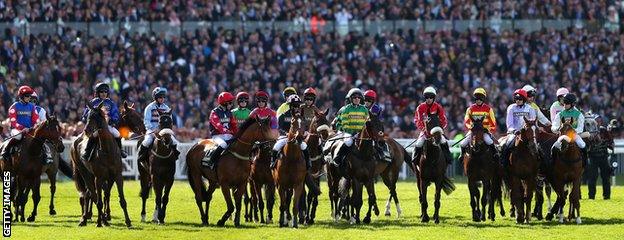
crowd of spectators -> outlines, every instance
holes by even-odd
[[[348,0],[344,1],[322,0],[313,1],[293,0],[263,1],[223,0],[188,1],[176,0],[163,1],[81,0],[52,0],[48,1],[30,0],[1,0],[0,5],[0,20],[7,21],[49,22],[59,21],[86,22],[135,21],[168,21],[172,22],[189,21],[291,21],[300,18],[308,19],[314,16],[327,20],[353,19],[358,20],[379,20],[414,19],[427,20],[510,19],[563,19],[606,20],[619,17],[624,9],[623,1],[609,0],[478,0]]]

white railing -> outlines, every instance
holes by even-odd
[[[123,146],[128,155],[123,161],[124,168],[123,173],[123,177],[138,179],[139,174],[138,172],[137,157],[138,153],[136,148],[137,144],[136,139],[131,141],[124,141]],[[186,179],[187,175],[186,163],[185,159],[186,157],[186,153],[192,146],[196,142],[190,142],[186,143],[181,143],[179,146],[181,153],[176,164],[176,168],[175,179]],[[624,171],[624,139],[617,139],[615,142],[615,156],[620,166],[616,170],[616,174],[622,174]],[[62,155],[65,161],[70,161],[69,153],[72,140],[64,140],[65,150]],[[447,172],[450,176],[461,174],[458,164],[454,160],[452,166],[448,168]],[[400,171],[400,178],[405,179],[410,176],[410,172],[404,163],[401,173]],[[410,145],[415,139],[396,139],[403,146]],[[458,146],[454,146],[451,150],[452,153],[457,154],[460,150]],[[410,154],[413,150],[413,144],[406,149]],[[451,140],[450,143],[451,145],[455,142]]]

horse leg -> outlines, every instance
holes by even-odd
[[[548,205],[548,210],[549,212],[552,207],[551,199],[552,187],[550,184],[546,183],[545,184],[545,191],[547,199]]]
[[[260,220],[258,214],[259,211],[263,211],[260,209],[258,209],[259,205],[259,198],[261,198],[262,194],[261,195],[261,190],[262,189],[258,190],[257,182],[252,180],[250,183],[250,187],[251,199],[250,203],[251,211],[253,212],[253,216],[252,217],[254,222],[258,222]],[[264,214],[260,213],[261,217]],[[261,223],[264,223],[264,220],[262,220]]]
[[[173,178],[166,183],[163,195],[162,202],[161,212],[158,214],[160,215],[159,218],[161,224],[164,224],[164,220],[166,215],[166,210],[169,200],[170,191],[173,183]]]
[[[275,204],[275,185],[271,183],[265,185],[265,195],[267,199],[267,208],[266,206],[267,216],[266,223],[270,225],[273,221],[273,216],[272,212]]]
[[[243,203],[245,207],[245,215],[244,213],[245,222],[251,222],[253,221],[252,217],[252,213],[251,202],[247,186],[247,184],[245,184],[245,185],[242,198],[243,199]]]
[[[525,206],[526,208],[525,213],[526,213],[525,217],[527,225],[529,222],[530,224],[531,216],[532,212],[531,211],[533,196],[536,186],[536,182],[535,178],[528,178],[526,182],[526,190],[525,188],[526,196]]]
[[[440,200],[441,197],[442,183],[441,181],[437,181],[435,185],[435,199],[434,204],[435,210],[433,218],[434,218],[434,222],[437,224],[439,224],[440,220],[439,219],[439,210],[441,205]]]
[[[361,182],[353,178],[352,183],[353,188],[352,193],[352,205],[355,211],[355,214],[352,214],[351,223],[360,224],[360,216],[361,208],[363,204],[363,187]]]
[[[425,181],[420,180],[420,188],[419,186],[420,192],[421,212],[421,222],[426,223],[430,221],[429,216],[427,212],[428,205],[427,198],[427,183],[423,182]]]
[[[222,193],[226,202],[227,209],[220,220],[217,222],[217,226],[224,226],[226,221],[230,218],[231,215],[234,211],[234,205],[232,201],[231,191],[229,186],[221,186]]]
[[[580,190],[581,184],[580,179],[576,179],[573,183],[573,187],[571,195],[570,203],[573,208],[573,209],[572,213],[576,212],[576,218],[575,220],[577,224],[581,224],[582,222],[580,212],[580,200],[579,202],[581,195]]]
[[[521,180],[515,177],[511,177],[511,187],[512,185],[511,193],[511,197],[512,207],[511,214],[512,218],[515,215],[516,219],[516,223],[519,224],[523,222],[522,210],[523,210],[522,202],[523,196],[522,185]],[[515,214],[514,213],[514,209],[518,210],[517,215]]]
[[[286,219],[286,212],[288,207],[287,203],[286,188],[285,190],[283,186],[278,186],[278,190],[280,197],[279,216],[279,227],[285,227],[287,226]]]
[[[102,191],[103,179],[99,177],[95,177],[95,190],[96,188],[95,195],[96,199],[95,201],[97,206],[98,212],[97,223],[97,227],[102,227],[103,213],[103,206]]]
[[[47,174],[50,184],[50,197],[49,214],[52,215],[56,215],[56,213],[54,203],[54,198],[56,190],[56,172],[52,172]]]
[[[479,220],[484,221],[486,220],[486,207],[489,199],[491,188],[489,181],[485,180],[483,180],[483,191],[481,195],[481,213],[480,215],[481,219]]]
[[[206,206],[206,211],[204,211],[203,202],[204,204],[204,190],[205,186],[200,174],[193,169],[189,167],[188,176],[190,185],[194,193],[196,204],[200,213],[200,218],[202,222],[202,225],[207,226],[208,224],[208,217],[206,213],[208,210]],[[146,211],[143,206],[142,217]],[[143,200],[144,205],[146,200]],[[209,186],[212,187],[212,185]]]
[[[124,213],[125,223],[128,229],[131,227],[131,220],[130,220],[127,208],[127,204],[124,193],[123,186],[124,186],[123,182],[123,178],[121,172],[118,172],[116,176],[115,177],[115,185],[116,183],[118,193],[120,206],[122,209]]]
[[[206,194],[204,198],[205,198],[205,211],[201,211],[201,207],[200,209],[200,215],[202,215],[202,225],[206,226],[208,225],[209,215],[208,216],[210,204],[214,193],[218,186],[218,184],[209,181],[209,185],[207,191],[204,193]],[[201,206],[201,201],[199,204]],[[205,222],[204,224],[204,220],[205,218]]]
[[[160,219],[160,214],[162,206],[162,198],[164,186],[163,185],[160,181],[153,181],[153,185],[155,198],[155,206],[154,213],[152,219],[152,223],[161,224]],[[157,179],[152,179],[155,180]]]
[[[104,188],[103,187],[104,195],[104,210],[105,210],[104,214],[104,218],[106,225],[107,223],[107,221],[111,221],[112,218],[111,215],[110,198],[113,185],[114,182],[110,181],[106,181],[106,184]]]
[[[498,197],[499,192],[497,184],[494,181],[490,180],[490,190],[487,196],[488,196],[488,217],[491,221],[495,221],[495,201],[499,196]]]
[[[304,186],[301,193],[299,197],[294,199],[298,200],[296,201],[298,208],[297,207],[298,214],[298,218],[299,224],[304,224],[306,219],[307,214],[306,195],[306,191]]]
[[[369,208],[368,212],[366,216],[368,219],[364,218],[364,223],[369,223],[371,222],[370,215],[371,209],[376,210],[375,213],[376,216],[379,216],[379,212],[377,208],[375,188],[374,187],[374,182],[372,179],[367,182],[365,186],[367,190],[368,196],[368,200]],[[365,221],[369,220],[368,221],[368,222]]]
[[[142,200],[141,221],[142,222],[146,222],[146,204],[151,188],[148,177],[144,175],[148,175],[145,173],[140,176],[140,183],[141,187],[140,194]]]
[[[479,222],[480,219],[478,211],[478,197],[477,197],[479,193],[478,187],[476,183],[473,179],[469,179],[468,184],[470,195],[470,203],[472,210],[472,220],[475,222]]]
[[[29,222],[34,222],[36,218],[38,205],[40,201],[41,198],[40,193],[40,178],[38,177],[35,178],[32,190],[33,192],[32,198],[33,202],[33,210],[27,220]]]
[[[20,220],[21,222],[25,222],[26,221],[25,216],[25,207],[27,203],[29,194],[31,189],[29,187],[25,187],[24,194],[22,194],[22,199],[20,209]]]
[[[538,183],[537,181],[535,192],[534,190],[536,200],[535,203],[534,211],[533,212],[533,216],[535,216],[537,220],[542,220],[543,218],[542,214],[544,199],[543,192],[545,181],[539,181]]]
[[[298,228],[298,217],[300,210],[300,206],[301,200],[304,200],[303,203],[305,204],[305,199],[303,198],[304,188],[304,183],[302,182],[298,184],[297,184],[294,189],[294,193],[293,200],[294,198],[293,205],[293,228]],[[301,207],[305,209],[305,206]]]
[[[563,193],[563,187],[556,181],[553,182],[553,187],[556,193],[557,197],[554,204],[550,209],[547,214],[545,218],[545,220],[550,221],[554,218],[555,215],[558,215],[561,202],[561,196]]]
[[[315,219],[318,203],[318,195],[314,195],[312,198],[311,207],[310,216],[310,220],[309,218],[308,223],[309,225],[314,224],[315,220],[313,219]]]

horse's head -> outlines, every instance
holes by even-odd
[[[251,144],[256,141],[267,141],[276,140],[278,136],[277,130],[271,128],[270,119],[268,116],[263,118],[255,116],[257,117],[247,119],[239,128],[236,134],[235,138],[240,140]]]
[[[382,140],[384,136],[383,129],[383,125],[381,121],[379,120],[378,116],[374,114],[370,114],[369,119],[365,122],[365,126],[363,132],[363,138],[370,138],[375,141],[377,141]]]
[[[62,137],[61,128],[56,116],[52,115],[49,115],[46,113],[47,120],[39,124],[35,129],[34,133],[34,137],[46,140],[53,144],[56,147],[58,152],[64,152],[64,146],[62,141]]]
[[[318,133],[322,139],[328,139],[331,134],[332,136],[333,132],[330,126],[331,124],[327,118],[328,113],[329,109],[324,110],[326,111],[321,111],[315,112],[315,115],[310,126],[310,131],[314,133]]]
[[[427,142],[437,147],[439,147],[442,141],[443,131],[444,130],[440,127],[436,126],[431,129],[429,133],[429,136],[426,141]]]
[[[481,151],[484,146],[485,148],[485,142],[484,137],[483,137],[487,130],[483,127],[484,116],[476,116],[471,118],[473,125],[470,131],[472,136],[471,146],[475,152],[477,152]]]
[[[171,110],[166,112],[161,112],[159,115],[159,127],[160,129],[164,129],[169,128],[170,130],[173,126],[173,120]]]
[[[134,102],[130,105],[124,100],[123,105],[120,111],[120,129],[125,127],[129,128],[132,132],[140,134],[144,134],[146,131],[141,114],[136,111],[134,107]]]
[[[86,123],[84,131],[89,135],[91,135],[96,132],[100,130],[106,130],[108,129],[108,125],[106,115],[103,109],[102,110],[103,102],[98,105],[99,106],[94,107],[87,103],[89,110],[87,116],[87,123]]]
[[[298,115],[293,115],[292,119],[291,120],[291,125],[288,134],[287,133],[288,141],[290,142],[294,140],[301,141],[303,140],[303,130],[302,126],[303,122],[302,118]]]
[[[533,154],[537,154],[538,150],[537,137],[537,120],[535,119],[528,119],[524,116],[524,126],[520,130],[519,137],[516,138],[516,142],[515,145],[518,146],[519,144],[524,142],[524,143],[528,145],[531,150]]]

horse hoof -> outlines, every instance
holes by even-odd
[[[536,219],[541,221],[543,218],[544,217],[540,214],[541,215],[536,215],[535,217]]]
[[[217,222],[217,226],[222,227],[224,226],[225,222],[225,220],[220,220]]]
[[[109,225],[110,227],[110,223],[107,221],[103,221],[103,225],[108,227]]]
[[[582,222],[581,217],[577,217],[576,219],[576,223],[578,224],[582,224]]]
[[[130,221],[126,221],[126,226],[129,230],[132,226],[132,225]]]
[[[80,224],[77,226],[82,227],[87,225],[86,221],[82,221],[78,223]]]
[[[428,223],[430,219],[429,220],[429,216],[425,215],[424,215],[421,220],[422,223]]]
[[[234,226],[238,228],[239,227],[241,226],[240,221],[235,221],[234,224]]]
[[[552,213],[548,213],[545,218],[546,221],[551,221],[553,218],[554,217]]]
[[[366,224],[369,224],[371,222],[371,218],[369,217],[365,217],[362,222]]]
[[[436,223],[434,224],[439,224],[440,222],[439,218],[436,218],[434,222]]]
[[[28,222],[34,222],[35,220],[35,216],[29,216],[27,219]]]
[[[99,223],[95,226],[98,228],[102,228],[103,227],[101,223]]]
[[[106,215],[104,218],[105,220],[109,221],[113,220],[112,219],[110,215]]]
[[[52,208],[49,212],[49,214],[53,216],[57,214],[57,212],[53,209]]]

